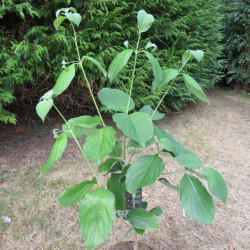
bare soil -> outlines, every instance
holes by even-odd
[[[202,161],[204,166],[213,167],[221,173],[227,182],[229,190],[229,196],[226,206],[215,200],[216,208],[216,217],[210,226],[198,224],[184,214],[179,201],[178,193],[156,182],[153,188],[143,188],[143,196],[150,208],[160,205],[164,211],[160,218],[160,229],[148,232],[138,240],[154,249],[249,249],[250,243],[250,171],[250,99],[240,94],[226,91],[212,90],[207,93],[211,101],[210,106],[200,102],[181,111],[168,114],[157,125],[167,130],[179,141],[194,152]],[[60,128],[61,121],[56,116],[44,124],[37,121],[23,121],[16,126],[0,124],[0,217],[6,215],[11,218],[11,222],[7,224],[0,222],[0,249],[86,249],[81,239],[78,223],[77,204],[70,207],[61,208],[55,197],[64,190],[81,181],[91,178],[91,174],[84,162],[80,161],[80,154],[73,142],[69,142],[68,149],[59,162],[41,179],[37,178],[42,165],[46,160],[54,141],[52,128]],[[117,220],[114,225],[114,229],[104,244],[96,249],[109,249],[118,242],[134,240],[131,233],[125,240],[126,226]],[[167,154],[164,158],[167,171],[175,171],[181,169]],[[168,177],[169,181],[177,185],[183,174],[176,174]],[[101,177],[102,183],[105,183],[106,177]],[[154,147],[146,150],[150,154]]]

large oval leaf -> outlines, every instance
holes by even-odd
[[[71,130],[70,129],[67,124],[63,124],[62,127],[63,131],[66,133],[68,138],[74,138],[75,135],[76,138],[81,138],[85,136],[87,136],[97,131],[97,129],[95,128],[85,128],[77,126],[73,126],[73,128],[71,125]],[[73,132],[73,134],[71,133]],[[74,136],[72,135],[74,134]],[[72,130],[72,132],[71,131]]]
[[[110,80],[111,83],[114,79],[127,63],[129,59],[132,54],[133,50],[131,49],[126,49],[118,54],[113,60],[110,65],[108,71],[108,76]]]
[[[225,203],[227,199],[228,194],[228,190],[227,185],[220,173],[218,173],[215,169],[208,167],[204,167],[203,170],[204,175],[207,177],[208,185],[210,192],[218,199],[224,202]]]
[[[160,85],[163,79],[163,72],[161,67],[159,63],[155,57],[150,53],[146,51],[144,51],[145,54],[149,60],[152,66],[153,71],[154,79],[156,85]]]
[[[97,181],[95,177],[92,181],[87,181],[79,183],[76,185],[66,190],[59,195],[58,194],[57,198],[61,206],[69,206],[81,200],[92,186],[95,184],[97,184]]]
[[[136,195],[136,193],[137,189],[145,186],[149,186],[153,184],[162,173],[164,169],[164,164],[162,158],[161,158],[157,155],[146,155],[139,157],[129,168],[126,177],[126,182],[125,180],[126,187],[128,192],[134,196]]]
[[[154,212],[149,212],[142,208],[135,208],[128,213],[127,216],[128,221],[136,228],[139,229],[157,229],[159,226],[159,222]]]
[[[188,168],[193,169],[201,167],[201,162],[199,158],[191,151],[175,140],[170,134],[163,130],[157,127],[154,127],[154,133],[159,141],[159,144],[175,158],[172,158],[180,164]]]
[[[52,107],[53,105],[53,100],[51,99],[47,99],[49,100],[43,100],[38,103],[36,107],[36,111],[38,115],[38,116],[42,119],[43,123],[46,116]]]
[[[99,163],[104,157],[110,153],[111,153],[115,143],[115,136],[116,132],[115,131],[112,127],[106,126],[94,133],[88,136],[87,137],[85,142],[84,143],[84,154],[86,158],[92,160],[96,163]]]
[[[65,15],[67,18],[69,20],[74,23],[75,23],[78,27],[80,23],[82,18],[81,19],[81,15],[79,13],[75,13],[67,12],[69,13],[65,13]]]
[[[147,114],[140,112],[136,112],[129,115],[125,113],[121,113],[115,114],[113,115],[113,119],[119,129],[121,129],[125,135],[136,141],[143,147],[145,147],[147,141],[148,141],[152,138],[153,132],[153,124],[151,119]]]
[[[79,221],[81,233],[83,238],[84,242],[89,249],[92,249],[97,246],[103,243],[112,230],[113,221],[115,220],[115,213],[116,215],[115,206],[115,198],[113,193],[103,188],[99,188],[86,194],[80,205],[79,210]]]
[[[154,89],[159,88],[167,84],[176,77],[177,77],[178,73],[178,70],[176,69],[171,68],[163,70],[163,78],[161,82],[157,84],[157,82],[155,81],[153,81],[152,86],[153,91]]]
[[[180,154],[173,158],[176,161],[180,164],[186,167],[187,168],[193,169],[200,168],[201,166],[201,162],[199,158],[191,151],[185,148],[184,149]]]
[[[182,179],[180,183],[180,200],[183,207],[186,213],[193,219],[201,223],[209,225],[214,218],[215,216],[215,210],[212,198],[200,181],[196,178],[190,175],[185,174]]]
[[[157,111],[155,113],[154,112],[155,110],[149,105],[145,105],[144,107],[139,110],[139,112],[143,112],[149,115],[150,116],[152,120],[159,120],[163,118],[164,116],[164,114]],[[153,114],[153,113],[155,114],[153,115]],[[153,116],[152,118],[152,114]]]
[[[67,137],[66,133],[62,133],[56,141],[54,145],[53,146],[48,159],[46,163],[44,165],[41,171],[40,172],[40,176],[38,177],[42,177],[51,167],[61,156],[63,153],[67,145]]]
[[[201,50],[187,50],[187,51],[183,53],[182,60],[183,64],[187,63],[188,61],[189,60],[193,58],[194,58],[199,62],[201,61],[204,56],[204,52]]]
[[[118,174],[112,174],[112,175],[109,179],[107,183],[107,187],[115,196],[116,203],[115,201],[115,203],[116,209],[123,210],[125,209],[125,199],[124,197],[126,189],[125,184],[125,182],[120,180],[120,175]]]
[[[75,75],[75,64],[71,64],[71,65],[67,67],[67,68],[63,70],[56,82],[55,86],[53,88],[54,94],[58,96],[59,95],[65,90],[67,89]]]
[[[126,112],[127,112],[128,101],[129,99],[129,95],[124,92],[117,89],[104,88],[100,90],[98,94],[98,97],[103,105],[109,109],[117,111]],[[135,105],[132,99],[130,99],[130,103],[128,111],[129,111],[135,107]]]
[[[209,100],[198,83],[190,76],[186,74],[183,73],[183,76],[186,86],[192,94],[193,94],[201,100],[209,104],[210,104],[210,102]]]
[[[130,140],[126,146],[126,148],[129,148],[133,147],[138,148],[143,148],[139,143],[131,139]],[[145,147],[151,146],[155,141],[154,138],[151,138],[150,140],[146,142]]]
[[[100,124],[101,124],[101,120],[99,116],[94,116],[94,117],[85,115],[87,116],[81,116],[68,120],[68,122],[72,128],[73,127],[76,126],[86,128],[93,128]]]
[[[145,32],[150,28],[155,19],[154,18],[151,14],[146,13],[144,10],[140,10],[140,12],[139,10],[137,16],[138,28],[140,33]]]

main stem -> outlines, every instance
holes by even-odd
[[[135,75],[136,68],[137,58],[139,51],[138,51],[140,39],[141,37],[141,33],[139,33],[139,35],[136,47],[135,54],[133,69],[132,74],[130,86],[129,97],[127,107],[126,113],[128,114],[129,110],[129,109],[131,98],[133,86]],[[125,162],[126,159],[126,135],[124,135],[124,147],[123,158]]]
[[[129,107],[131,99],[132,92],[133,86],[135,75],[136,67],[137,57],[139,52],[138,49],[141,36],[141,33],[139,33],[139,35],[136,47],[135,54],[134,64],[133,69],[131,81],[130,85],[130,89],[128,102],[127,109],[126,113],[128,113],[129,109]]]
[[[77,38],[76,33],[74,27],[74,25],[70,21],[74,34],[74,40],[77,52],[78,58],[78,62],[82,71],[83,75],[88,87],[90,93],[95,106],[99,116],[104,127],[105,125],[105,124],[99,109],[95,99],[92,91],[91,88],[89,81],[86,75],[86,73],[83,67],[80,55],[78,46],[77,42]]]
[[[167,94],[168,94],[169,90],[175,82],[176,79],[179,75],[183,68],[186,64],[190,58],[192,56],[189,56],[189,57],[181,67],[178,72],[176,76],[168,86],[163,96],[155,109],[152,115],[151,114],[151,118],[152,118],[160,106],[164,99]]]
[[[64,121],[67,125],[70,130],[75,141],[80,150],[90,169],[96,179],[99,186],[102,187],[101,183],[96,174],[94,168],[93,168],[88,160],[88,159],[85,158],[83,150],[77,139],[74,134],[72,129],[70,125],[62,114],[57,107],[53,104],[54,107]]]

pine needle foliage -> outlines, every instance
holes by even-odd
[[[81,13],[83,21],[77,31],[80,53],[89,55],[94,57],[108,67],[111,61],[121,49],[124,41],[128,39],[133,47],[136,43],[135,38],[137,33],[135,15],[140,8],[155,16],[156,21],[143,40],[144,44],[150,41],[156,44],[161,50],[153,52],[163,68],[174,67],[179,68],[182,54],[186,49],[201,49],[205,51],[205,57],[201,64],[190,64],[191,74],[205,89],[211,87],[221,79],[221,69],[223,61],[219,60],[223,47],[220,43],[222,36],[221,30],[222,22],[222,0],[215,1],[211,0],[132,0],[125,1],[111,0],[90,0],[86,1],[54,0],[43,1],[27,0],[20,1],[14,0],[5,0],[0,7],[1,44],[4,48],[0,53],[1,58],[0,63],[0,91],[3,95],[0,99],[0,121],[7,121],[14,122],[14,117],[9,114],[6,116],[6,105],[16,98],[15,103],[23,102],[34,107],[43,91],[50,88],[62,69],[61,64],[62,60],[69,61],[74,61],[75,49],[74,42],[69,31],[62,26],[56,32],[52,24],[56,10],[62,7],[73,6]],[[133,96],[138,108],[146,103],[154,107],[162,95],[165,89],[158,89],[152,93],[151,88],[153,77],[149,63],[145,64],[141,54],[138,60]],[[128,91],[128,84],[131,74],[131,64],[127,65],[112,84],[102,77],[101,73],[89,61],[85,65],[95,94],[101,88],[106,86],[119,88],[124,91]],[[185,87],[181,81],[177,81],[165,100],[162,110],[179,109],[195,99]],[[83,101],[79,97],[85,92],[83,79],[80,75],[70,90],[64,94],[69,97],[57,101],[68,108],[68,101],[75,100],[76,107],[82,106],[78,100]]]
[[[226,0],[225,13],[225,24],[224,28],[225,34],[225,52],[227,63],[225,66],[227,84],[230,84],[242,88],[247,91],[250,91],[250,70],[249,66],[250,56],[250,18],[249,20],[250,12],[250,2],[241,0],[234,1],[230,0]]]

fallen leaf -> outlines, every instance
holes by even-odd
[[[174,221],[175,220],[173,216],[170,216],[168,217],[170,221]]]
[[[53,183],[53,185],[59,188],[62,186],[58,183]]]
[[[14,133],[17,134],[24,131],[24,127],[22,126],[18,126]]]
[[[225,206],[223,202],[219,202],[218,205],[219,207],[223,209]]]
[[[172,239],[172,242],[176,244],[177,242],[178,244],[178,240],[176,239]]]

